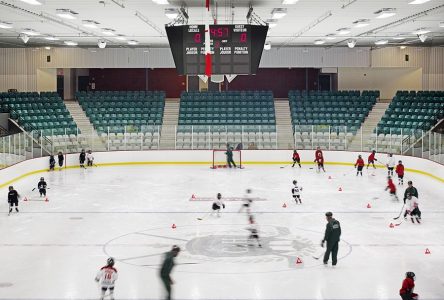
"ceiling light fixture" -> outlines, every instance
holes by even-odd
[[[47,49],[45,50],[51,50],[51,47],[47,46],[43,48]]]
[[[400,35],[394,37],[391,39],[398,40],[405,40],[405,37]]]
[[[91,28],[98,28],[98,26],[100,23],[93,20],[82,20],[82,23],[84,27]]]
[[[413,34],[420,35],[430,33],[431,31],[425,28],[420,28],[412,32]]]
[[[337,37],[333,34],[327,34],[325,38],[328,40],[335,40],[336,38]]]
[[[128,43],[128,45],[138,45],[138,41],[134,40],[130,40],[126,43]]]
[[[375,12],[374,14],[378,15],[377,16],[376,18],[381,19],[388,18],[393,16],[396,15],[396,9],[394,8],[384,8]]]
[[[178,17],[179,13],[179,11],[177,9],[173,8],[165,8],[164,12],[166,17],[170,19],[176,19]]]
[[[73,41],[64,41],[64,44],[68,46],[76,46],[79,44],[77,42]]]
[[[315,40],[314,43],[316,45],[321,45],[325,43],[325,40],[319,39],[317,40]]]
[[[427,39],[429,37],[423,34],[421,34],[419,35],[418,36],[418,37],[423,44]]]
[[[22,30],[21,33],[31,36],[36,36],[40,35],[40,33],[32,29],[26,28]]]
[[[360,28],[365,27],[370,25],[370,20],[368,19],[360,19],[352,23],[355,25],[355,28]]]
[[[284,5],[290,5],[294,4],[300,0],[283,0],[282,3]]]
[[[103,34],[110,36],[114,36],[115,34],[115,30],[113,29],[107,28],[103,28],[102,31]]]
[[[440,22],[439,25],[439,27],[444,28],[444,22]]]
[[[167,0],[151,0],[155,3],[161,5],[169,5],[169,1]]]
[[[356,46],[357,40],[353,39],[351,39],[347,41],[347,46],[352,49],[353,48]]]
[[[48,36],[44,37],[44,39],[52,41],[56,41],[59,40],[57,37],[53,36]]]
[[[62,18],[67,19],[73,20],[76,19],[76,15],[79,14],[69,9],[57,9],[55,14]]]
[[[29,40],[30,39],[28,35],[24,34],[20,34],[19,37],[22,41],[26,44]]]
[[[267,51],[271,49],[271,44],[268,40],[264,45],[264,50],[268,50]]]
[[[116,36],[115,39],[122,41],[126,41],[127,39],[124,35],[120,35],[120,34]]]
[[[415,0],[410,2],[407,4],[411,4],[416,5],[423,4],[432,0]]]
[[[275,19],[280,19],[287,15],[287,9],[285,8],[274,8],[272,11],[272,18]]]
[[[28,4],[33,5],[40,5],[44,4],[44,1],[42,0],[19,0],[21,1]]]
[[[277,20],[273,19],[267,19],[266,22],[268,24],[269,28],[273,28],[277,26]]]
[[[402,50],[407,48],[407,46],[400,46],[401,51]]]
[[[102,40],[99,40],[97,44],[100,49],[104,49],[105,48],[107,44],[106,41]]]
[[[7,29],[13,28],[12,23],[6,22],[1,22],[0,20],[0,28]]]
[[[351,32],[350,28],[341,28],[337,30],[338,34],[343,35],[349,34]]]
[[[379,40],[375,42],[375,45],[384,45],[388,43],[388,40]]]

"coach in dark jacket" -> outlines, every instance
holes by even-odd
[[[331,253],[332,255],[332,264],[334,267],[337,263],[337,257],[338,249],[341,233],[340,222],[333,218],[332,212],[328,212],[325,214],[328,224],[327,222],[324,238],[321,243],[321,246],[324,247],[324,243],[327,242],[326,252],[323,260],[324,264],[327,264]]]

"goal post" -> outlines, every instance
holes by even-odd
[[[211,168],[213,169],[220,168],[228,168],[226,153],[227,150],[213,150],[213,160]],[[242,161],[242,155],[241,150],[232,150],[233,156],[233,160],[236,165],[237,168],[243,168]]]

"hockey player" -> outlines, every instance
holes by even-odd
[[[84,149],[82,149],[80,154],[79,157],[80,168],[85,168],[84,163],[86,158],[86,154]]]
[[[374,150],[371,151],[373,152],[369,155],[368,159],[367,170],[370,164],[372,164],[374,169],[376,169],[374,162],[378,160],[375,157],[376,151]]]
[[[55,165],[56,161],[55,163],[54,155],[50,155],[49,164],[50,166],[49,171],[54,171]]]
[[[222,196],[220,192],[219,194],[218,192],[216,200],[213,202],[212,207],[212,214],[216,213],[216,216],[219,217],[220,217],[220,210],[221,208],[225,209],[225,205],[222,200]]]
[[[170,275],[175,265],[174,260],[178,255],[181,250],[178,246],[174,245],[172,248],[172,250],[166,253],[163,261],[162,264],[160,272],[160,276],[164,286],[167,293],[167,294],[165,299],[170,300],[171,300],[171,293],[172,291],[171,286],[175,282],[171,279]]]
[[[9,186],[8,199],[9,207],[9,211],[8,216],[10,215],[13,209],[13,206],[15,206],[15,210],[17,213],[19,212],[18,207],[18,201],[19,195],[17,191],[15,190],[14,190],[13,186]]]
[[[337,263],[337,256],[339,245],[340,238],[341,234],[341,229],[340,222],[336,220],[333,216],[332,212],[328,212],[325,214],[327,222],[326,228],[323,240],[321,242],[321,247],[324,247],[324,243],[327,242],[327,246],[325,254],[323,260],[324,265],[327,265],[331,252],[332,256],[332,264],[334,267]]]
[[[262,246],[260,242],[258,227],[254,219],[253,215],[250,215],[249,218],[249,226],[247,229],[250,233],[249,237],[248,238],[248,242],[249,246],[253,246],[253,240],[256,240],[258,245],[258,247],[262,248]]]
[[[408,187],[405,191],[403,201],[404,199],[404,204],[406,203],[407,195],[410,194],[413,196],[416,196],[414,197],[419,198],[417,189],[413,186],[412,181],[408,181]]]
[[[393,176],[393,171],[395,167],[396,163],[392,153],[390,153],[389,155],[388,153],[388,158],[386,166],[387,166],[388,172],[388,176]]]
[[[253,202],[252,194],[252,190],[251,189],[247,189],[244,196],[243,201],[243,203],[239,211],[239,213],[243,211],[245,209],[248,216],[251,212],[251,206]]]
[[[47,184],[44,179],[44,177],[41,177],[39,182],[38,183],[37,187],[39,191],[40,195],[40,197],[44,197],[46,196],[46,192]]]
[[[316,152],[315,150],[315,158],[314,162],[316,162],[318,166],[318,167],[317,171],[320,172],[321,168],[325,173],[324,164],[324,160],[322,151],[318,145]]]
[[[303,188],[302,187],[298,187],[297,182],[296,180],[293,180],[293,185],[294,185],[292,189],[292,193],[294,201],[298,204],[298,200],[300,204],[302,204],[300,194],[300,190],[301,192]]]
[[[360,175],[358,174],[360,173],[362,177],[362,170],[364,166],[365,165],[364,160],[363,160],[361,155],[358,155],[358,158],[356,162],[354,167],[356,168],[357,166],[357,172],[356,176]]]
[[[232,167],[233,164],[234,168],[238,168],[237,167],[233,159],[233,149],[232,147],[228,145],[227,147],[227,151],[225,152],[227,161],[227,164],[229,168],[233,168]]]
[[[406,278],[402,281],[402,286],[399,293],[402,299],[403,300],[415,300],[419,299],[417,294],[413,292],[415,286],[414,282],[416,278],[415,274],[412,272],[406,272]]]
[[[298,164],[301,169],[300,158],[300,157],[297,151],[298,150],[294,150],[292,157],[293,161],[293,163],[292,167],[294,167],[296,163]]]
[[[391,196],[392,195],[396,201],[400,201],[399,200],[396,194],[396,186],[394,184],[391,176],[389,176],[387,177],[388,181],[387,186],[385,190],[389,190]]]
[[[407,205],[404,215],[404,219],[407,220],[407,215],[410,215],[412,223],[416,223],[413,221],[416,220],[418,224],[420,224],[421,216],[421,212],[419,209],[418,198],[409,194],[408,193],[406,205]]]
[[[100,300],[103,300],[108,289],[109,291],[109,295],[111,300],[114,300],[114,291],[115,281],[117,280],[118,276],[117,270],[114,267],[114,259],[111,257],[107,259],[107,265],[101,268],[95,278],[95,281],[99,282],[99,284],[101,288],[101,293]]]
[[[87,162],[87,166],[93,166],[94,158],[93,154],[92,156],[92,151],[90,150],[89,149],[87,155],[86,153]]]
[[[398,185],[403,185],[404,169],[404,165],[403,165],[401,160],[400,160],[397,165],[395,171],[398,177]]]
[[[62,152],[60,152],[62,151],[58,152],[58,158],[59,170],[61,170],[64,164],[64,156]]]

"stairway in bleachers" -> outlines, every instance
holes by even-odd
[[[176,98],[166,98],[165,101],[164,113],[163,118],[163,122],[160,135],[160,144],[159,148],[164,150],[167,149],[175,149],[176,127],[178,124],[180,103],[180,99]]]
[[[91,147],[93,151],[106,151],[106,147],[100,139],[96,131],[80,105],[78,102],[73,100],[74,101],[65,101],[65,105],[68,110],[76,123],[81,133],[83,138],[87,141],[86,145],[87,144]]]
[[[361,151],[361,131],[362,129],[362,151],[372,151],[373,146],[368,144],[371,139],[371,136],[374,130],[380,121],[390,104],[390,100],[379,100],[373,107],[369,114],[365,120],[361,125],[361,129],[358,130],[358,132],[354,137],[349,146],[348,150],[353,151]]]
[[[293,149],[294,145],[294,139],[292,122],[291,118],[289,102],[287,98],[274,98],[275,113],[277,133],[278,149]]]

